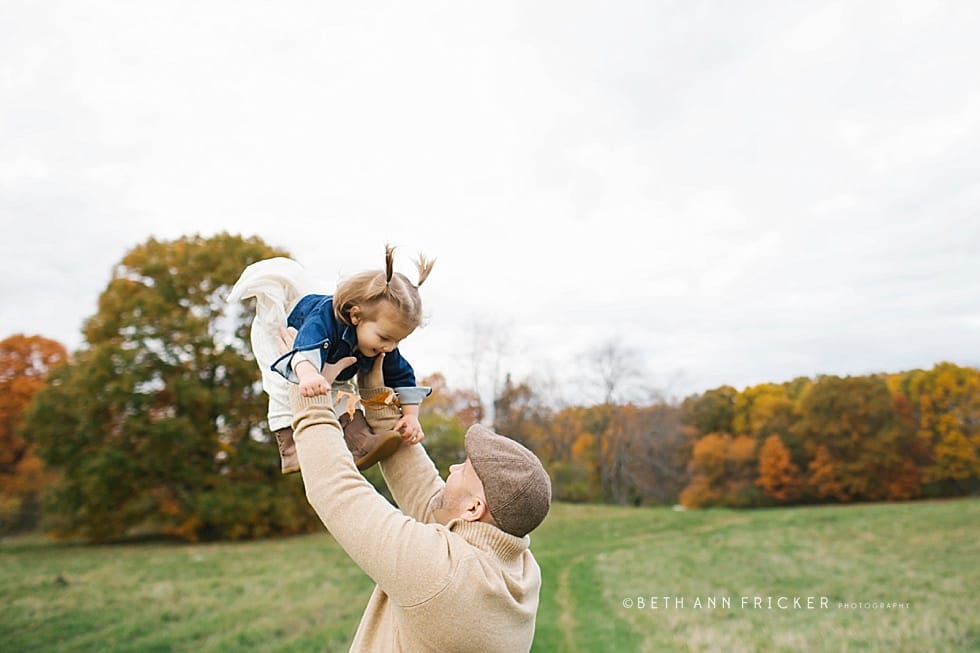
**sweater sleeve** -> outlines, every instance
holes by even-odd
[[[431,518],[428,509],[432,497],[444,487],[445,483],[441,478],[433,462],[421,444],[407,446],[403,445],[395,454],[381,461],[380,466],[386,483],[396,503],[405,513],[419,521],[428,522]],[[359,390],[368,423],[376,431],[391,430],[401,413],[397,407],[391,404],[392,391],[387,388],[370,388],[360,387]]]
[[[458,562],[453,557],[449,531],[443,525],[422,523],[406,515],[386,501],[359,473],[343,439],[343,433],[327,396],[305,398],[300,395],[296,386],[290,388],[290,399],[294,414],[294,436],[307,498],[322,522],[340,545],[361,569],[365,571],[396,604],[407,607],[419,604],[431,598],[448,585]]]
[[[401,354],[397,347],[385,356],[383,363],[383,367],[384,381],[387,386],[392,388],[407,387],[412,387],[416,386],[416,380],[414,370],[410,363]]]

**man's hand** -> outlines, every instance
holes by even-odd
[[[378,354],[369,372],[363,373],[358,383],[363,387],[373,389],[385,387],[383,372],[383,361],[385,356],[384,352]]]
[[[278,341],[277,343],[280,356],[292,351],[298,330],[292,327],[280,327]]]
[[[335,363],[326,363],[319,374],[315,375],[320,378],[306,377],[301,379],[300,390],[303,395],[309,397],[319,394],[327,394],[330,390],[330,386],[336,379],[340,372],[357,362],[356,357],[350,356],[341,359]],[[296,338],[297,330],[291,327],[281,327],[277,343],[280,355],[287,353],[292,350]],[[304,391],[303,386],[308,380],[311,387],[323,390],[309,394]],[[325,386],[320,385],[321,379]]]

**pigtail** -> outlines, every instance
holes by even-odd
[[[394,255],[395,247],[386,243],[385,247],[386,251],[385,256],[385,281],[386,289],[390,288],[390,284],[394,273]]]
[[[376,319],[379,304],[388,304],[401,316],[403,323],[414,329],[422,322],[422,304],[418,288],[428,277],[433,267],[435,260],[420,254],[415,263],[418,270],[418,285],[413,285],[407,276],[394,270],[394,258],[395,246],[385,243],[385,266],[383,270],[375,269],[359,273],[340,282],[333,296],[333,305],[336,318],[345,325],[352,325],[350,313],[357,306],[365,319]]]
[[[418,281],[415,287],[420,287],[428,277],[434,265],[436,259],[428,259],[425,255],[420,253],[418,259],[414,262],[418,270]]]

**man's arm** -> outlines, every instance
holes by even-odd
[[[385,481],[396,503],[405,513],[418,520],[425,522],[430,521],[428,506],[433,496],[444,487],[444,483],[431,459],[420,444],[409,445],[403,444],[397,452],[380,463]],[[376,432],[391,430],[400,416],[400,411],[394,404],[393,390],[382,387],[368,388],[360,386],[359,390],[368,423]],[[366,381],[371,382],[370,375]]]
[[[343,433],[333,411],[329,396],[302,397],[295,385],[290,390],[290,400],[294,415],[294,436],[307,498],[321,520],[335,539],[360,568],[364,570],[397,605],[414,605],[433,597],[450,582],[456,561],[451,558],[450,532],[442,526],[422,523],[405,515],[377,493],[358,471],[343,439]],[[420,447],[406,447],[394,456],[406,455],[414,461],[419,455],[428,460]]]

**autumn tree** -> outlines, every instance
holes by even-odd
[[[854,500],[883,500],[911,498],[919,494],[919,474],[914,462],[914,430],[900,416],[895,407],[896,398],[889,389],[885,379],[880,376],[845,377],[823,376],[801,397],[801,416],[794,428],[809,452],[810,487],[818,497]]]
[[[698,395],[694,395],[687,398],[682,402],[682,421],[692,442],[711,433],[734,433],[735,404],[739,393],[736,389],[730,386],[721,386]]]
[[[433,413],[451,417],[465,427],[483,420],[483,410],[480,398],[475,391],[451,389],[448,384],[444,375],[440,373],[435,373],[422,379],[420,385],[432,388],[432,393],[423,403],[421,409],[422,413]]]
[[[44,473],[41,461],[35,454],[34,447],[24,436],[22,429],[26,411],[35,394],[45,386],[48,374],[67,359],[66,349],[60,343],[43,337],[18,334],[0,341],[0,533],[34,527],[39,517],[38,500],[41,490],[50,477]]]
[[[757,456],[755,440],[745,435],[734,437],[726,433],[711,433],[697,441],[694,445],[689,465],[690,482],[680,495],[680,502],[687,506],[716,506],[747,507],[758,504],[760,500],[755,483],[757,476]]]
[[[735,433],[749,435],[761,443],[772,434],[784,433],[789,430],[795,420],[792,401],[789,397],[785,387],[774,384],[760,384],[746,389],[739,393],[736,399],[734,408],[733,427]]]
[[[946,362],[938,364],[930,371],[916,371],[909,373],[902,386],[908,396],[917,430],[916,435],[925,455],[923,474],[925,482],[947,487],[946,493],[955,493],[956,489],[965,490],[976,488],[980,479],[980,370]]]
[[[759,475],[756,482],[774,502],[781,503],[792,501],[799,497],[802,487],[802,479],[799,468],[792,462],[789,452],[778,435],[772,434],[767,437],[759,453]]]
[[[577,502],[602,500],[600,475],[599,436],[597,431],[608,423],[609,406],[570,406],[557,411],[543,429],[537,450],[553,479],[554,496],[558,499]]]
[[[681,492],[689,480],[687,465],[691,452],[691,443],[683,433],[680,424],[680,407],[662,403],[641,407],[628,405],[617,408],[612,427],[622,431],[615,440],[626,446],[620,474],[615,479],[616,484],[611,489],[613,497],[620,503],[626,502],[665,505],[676,503]]]
[[[508,373],[494,403],[494,429],[520,442],[536,452],[547,438],[545,432],[554,412],[542,403],[534,389],[528,382],[515,382]]]
[[[817,445],[813,457],[808,466],[808,476],[806,481],[808,489],[813,495],[820,499],[830,499],[843,502],[848,501],[851,497],[850,493],[845,490],[844,481],[837,464],[826,445]]]
[[[113,270],[111,279],[99,298],[98,310],[84,325],[85,345],[70,363],[53,372],[48,387],[38,393],[25,429],[38,445],[39,456],[62,472],[61,482],[50,495],[48,504],[56,531],[101,540],[122,536],[136,528],[173,534],[186,539],[219,537],[238,538],[304,531],[316,527],[296,478],[280,476],[277,450],[264,421],[266,402],[246,337],[254,307],[226,307],[225,297],[243,269],[256,260],[285,254],[256,239],[222,234],[209,238],[197,236],[170,241],[150,240],[132,249]]]
[[[726,485],[727,477],[726,464],[728,448],[731,437],[728,433],[710,433],[699,439],[694,445],[689,466],[691,475],[690,482],[680,495],[680,501],[684,506],[695,507],[718,505],[725,500],[727,489]]]
[[[437,373],[422,379],[421,384],[432,388],[432,394],[423,402],[421,409],[420,422],[426,435],[424,445],[437,467],[444,476],[449,474],[449,466],[465,460],[464,435],[469,426],[480,421],[482,414],[482,405],[476,393],[472,391],[450,389],[443,374]]]

